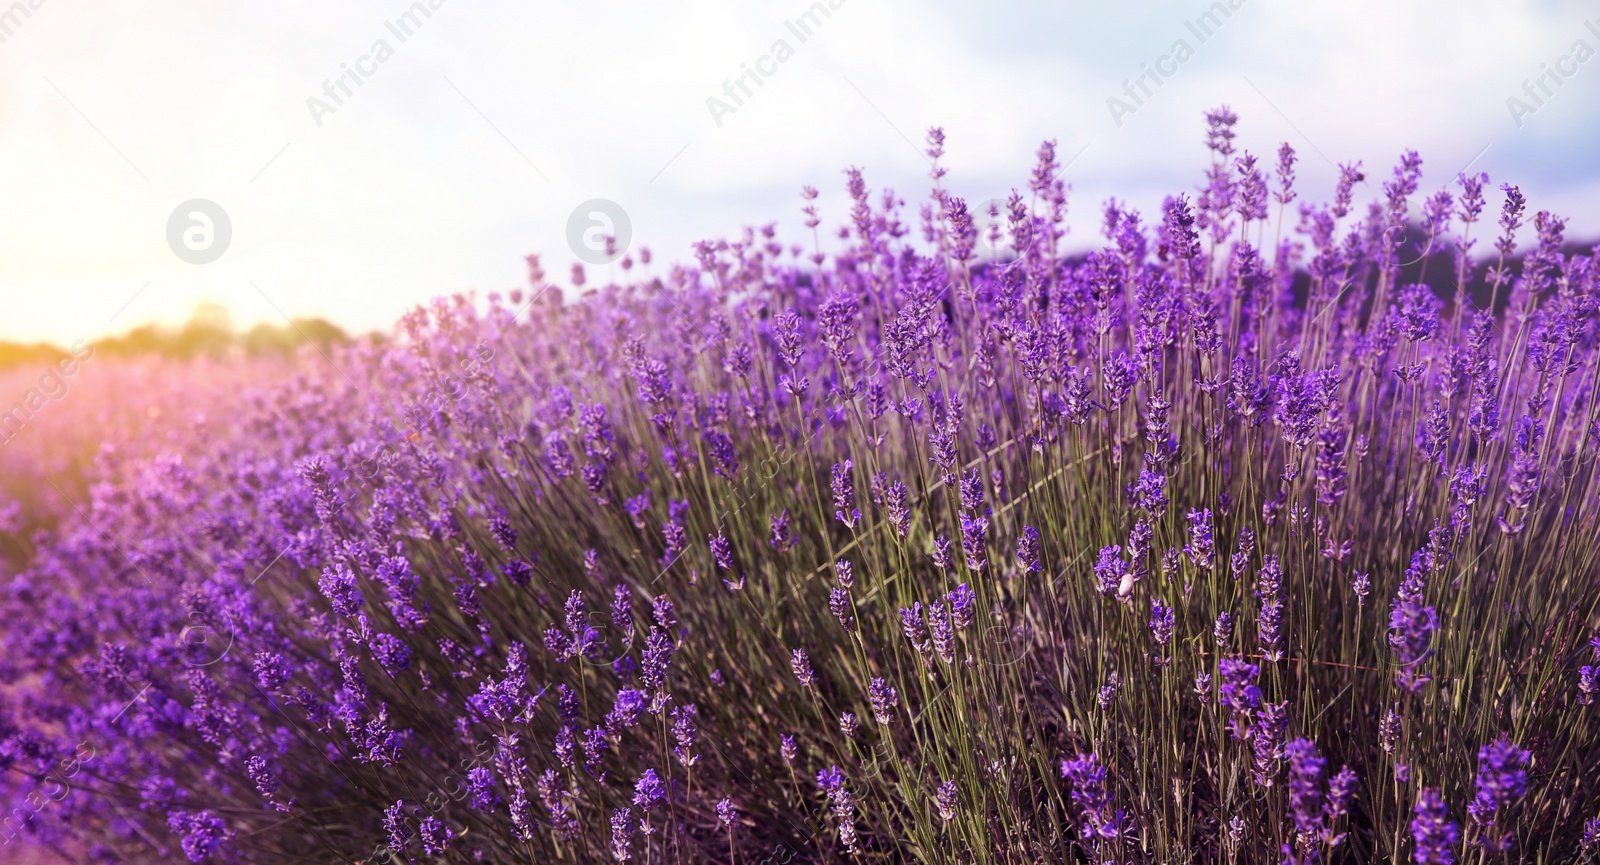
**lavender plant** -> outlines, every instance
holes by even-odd
[[[1066,191],[1053,143],[1009,203],[1006,255],[982,260],[972,212],[945,185],[943,133],[929,133],[933,189],[916,234],[899,197],[847,171],[851,211],[832,248],[783,245],[772,226],[696,246],[692,266],[622,260],[625,279],[566,299],[532,258],[529,290],[440,300],[405,317],[391,336],[276,365],[243,362],[177,370],[147,398],[167,413],[108,412],[103,426],[77,397],[71,434],[4,452],[14,505],[0,509],[5,588],[0,735],[6,843],[38,845],[71,862],[680,862],[845,861],[1332,862],[1571,861],[1600,837],[1595,710],[1600,523],[1596,251],[1567,248],[1561,218],[1537,212],[1531,252],[1515,255],[1528,204],[1508,185],[1492,256],[1475,255],[1489,178],[1461,175],[1421,202],[1422,159],[1407,152],[1366,209],[1356,205],[1362,166],[1343,165],[1331,204],[1310,203],[1295,186],[1293,148],[1280,147],[1275,175],[1236,145],[1235,114],[1208,113],[1205,185],[1148,215],[1108,202],[1102,249],[1065,255]],[[42,478],[72,507],[27,493]],[[807,226],[821,225],[808,187]]]

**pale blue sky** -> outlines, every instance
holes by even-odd
[[[788,239],[803,239],[797,190],[807,182],[823,188],[827,226],[844,222],[841,168],[861,165],[872,188],[895,187],[913,215],[927,191],[926,164],[912,147],[934,123],[946,128],[951,186],[976,203],[1024,184],[1040,139],[1054,138],[1069,158],[1076,240],[1092,244],[1101,202],[1111,194],[1151,211],[1165,193],[1192,190],[1203,164],[1201,111],[1225,102],[1241,113],[1240,144],[1267,158],[1286,139],[1302,153],[1301,189],[1320,198],[1332,188],[1333,162],[1361,159],[1379,180],[1405,147],[1422,151],[1428,192],[1467,164],[1523,186],[1533,207],[1570,215],[1572,236],[1600,239],[1600,58],[1564,63],[1574,74],[1518,127],[1506,101],[1583,40],[1600,51],[1600,5],[1574,2],[1358,2],[1316,5],[1297,0],[1246,0],[1204,43],[1186,26],[1208,8],[1201,2],[1141,2],[844,0],[802,44],[787,26],[808,7],[804,2],[529,3],[506,0],[445,0],[403,41],[390,29],[408,2],[116,3],[105,0],[21,0],[32,11],[0,22],[0,340],[92,338],[150,321],[182,321],[202,300],[227,304],[242,324],[320,314],[352,329],[386,328],[406,307],[439,294],[520,287],[530,251],[564,280],[574,257],[565,239],[569,214],[585,199],[613,199],[630,215],[634,239],[667,260],[690,260],[689,243],[776,219]],[[230,248],[209,265],[182,262],[166,244],[167,218],[181,201],[213,199],[233,223]],[[1139,109],[1116,125],[1105,101],[1184,38],[1194,52]],[[706,100],[758,61],[770,74],[738,111],[714,121]],[[337,109],[314,119],[309,103],[345,64],[372,72]],[[383,38],[393,56],[363,60]],[[781,38],[794,53],[763,61]]]

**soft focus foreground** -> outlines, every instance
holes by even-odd
[[[694,268],[623,262],[623,280],[564,303],[533,261],[532,291],[417,310],[388,341],[304,351],[296,361],[84,365],[83,384],[5,445],[4,758],[8,849],[45,848],[72,862],[664,862],[831,860],[978,862],[1571,861],[1600,833],[1595,724],[1597,539],[1596,258],[1564,251],[1561,222],[1471,174],[1427,195],[1415,153],[1379,184],[1348,165],[1331,204],[1306,204],[1293,188],[1293,151],[1259,161],[1236,149],[1231,113],[1208,115],[1211,163],[1196,198],[1172,198],[1153,220],[1109,204],[1104,250],[1070,262],[1059,253],[1066,195],[1051,146],[991,232],[935,178],[916,244],[898,199],[847,173],[855,205],[832,253],[781,246],[769,230],[699,248]],[[1518,230],[1535,243],[1510,267]]]

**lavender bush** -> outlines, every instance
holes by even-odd
[[[5,532],[3,743],[8,844],[45,846],[71,862],[972,862],[1573,861],[1600,836],[1596,588],[1600,557],[1595,256],[1564,248],[1563,223],[1507,185],[1497,221],[1486,175],[1461,175],[1425,196],[1419,156],[1408,152],[1362,208],[1363,169],[1344,165],[1330,204],[1303,201],[1288,144],[1271,165],[1237,148],[1233,113],[1207,115],[1210,162],[1197,195],[1172,197],[1151,217],[1109,202],[1102,250],[1075,259],[1062,251],[1067,197],[1052,144],[1007,207],[1000,257],[979,255],[979,215],[945,190],[941,133],[928,135],[934,189],[916,238],[898,197],[847,171],[852,210],[833,251],[781,244],[770,227],[697,248],[693,267],[622,261],[628,279],[565,301],[532,258],[531,289],[415,310],[389,339],[334,347],[287,367],[262,362],[164,367],[163,385],[63,403],[75,422],[9,444]],[[822,227],[808,188],[807,227]]]

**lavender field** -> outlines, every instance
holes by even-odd
[[[942,132],[927,133],[931,191],[902,197],[846,170],[849,213],[822,213],[812,188],[799,200],[809,237],[756,228],[672,262],[638,255],[558,281],[532,256],[526,289],[417,307],[383,337],[304,347],[292,357],[90,358],[0,448],[0,736],[6,857],[70,863],[1046,863],[1574,862],[1600,854],[1600,471],[1600,250],[1567,243],[1563,221],[1499,176],[1442,173],[1407,151],[1392,166],[1342,165],[1336,189],[1300,189],[1293,147],[1258,140],[1224,107],[1197,124],[1194,179],[1154,213],[1077,200],[1104,213],[1099,251],[1067,255],[1062,160],[1050,142],[993,215],[947,191]],[[0,383],[23,402],[36,382],[31,366]]]

